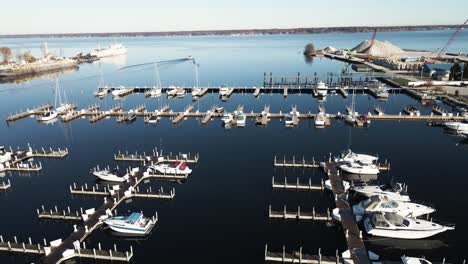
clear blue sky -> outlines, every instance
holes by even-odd
[[[189,30],[266,28],[318,27],[327,26],[361,26],[436,24],[461,24],[468,16],[468,0],[452,0],[448,1],[432,0],[360,0],[356,1],[334,0],[238,0],[234,1],[216,0],[115,0],[111,1],[105,0],[6,0],[1,4],[0,25],[0,34],[55,33],[146,31],[166,31]]]

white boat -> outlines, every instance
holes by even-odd
[[[377,186],[378,185],[371,185],[357,186],[353,187],[354,191],[359,194],[366,197],[371,197],[376,195],[380,195],[385,196],[392,200],[405,202],[409,202],[410,198],[403,187],[401,183],[394,184],[389,184]]]
[[[103,48],[99,47],[90,52],[89,55],[98,57],[99,58],[114,56],[127,54],[127,50],[126,47],[119,43],[114,43],[116,44],[111,44],[109,47],[105,48]]]
[[[97,89],[99,90],[95,92],[94,95],[99,98],[104,98],[109,92],[109,88],[107,87],[102,87]]]
[[[148,97],[150,97],[155,98],[161,96],[162,93],[162,89],[160,88],[153,88],[149,90],[148,90],[145,95]]]
[[[233,120],[233,115],[230,113],[225,113],[222,117],[221,119],[225,125],[226,124],[231,123]]]
[[[170,96],[175,96],[177,93],[177,87],[173,86],[169,86],[168,90],[167,91],[167,95]]]
[[[374,236],[383,237],[403,239],[421,239],[430,237],[449,230],[454,230],[454,227],[450,226],[445,226],[429,221],[405,217],[399,215],[394,213],[374,213],[372,217],[364,219],[364,226],[367,233]]]
[[[342,181],[343,187],[344,187],[344,191],[347,192],[350,188],[351,187],[349,182],[345,181]],[[325,189],[326,189],[330,191],[332,191],[332,187],[331,182],[330,180],[326,180],[325,183]]]
[[[294,124],[293,120],[293,116],[291,115],[285,115],[285,118],[284,122],[286,126],[293,126]]]
[[[315,91],[317,95],[323,97],[327,95],[328,91],[328,87],[325,83],[320,81],[321,82],[318,82],[315,86]]]
[[[153,115],[149,117],[146,122],[151,124],[155,124],[159,122],[160,121],[160,117],[156,115]]]
[[[320,127],[324,127],[325,125],[325,120],[326,118],[324,113],[323,112],[319,112],[316,116],[315,121],[314,119],[315,125],[315,126]]]
[[[156,173],[170,174],[179,175],[186,175],[191,174],[192,170],[189,168],[185,162],[175,162],[171,164],[164,164],[152,165],[148,167],[149,172]]]
[[[176,96],[179,97],[184,97],[186,93],[185,89],[183,88],[177,88],[176,91]]]
[[[373,196],[353,206],[353,212],[356,217],[356,221],[361,221],[365,216],[376,212],[383,213],[395,213],[401,216],[406,217],[417,217],[433,213],[435,209],[431,207],[415,203],[408,202],[404,202],[392,200],[384,196]]]
[[[347,150],[340,152],[340,156],[339,157],[335,157],[334,161],[338,163],[345,162],[359,162],[363,164],[371,164],[375,163],[378,159],[378,157],[370,155],[354,153],[351,149],[347,149]]]
[[[10,160],[11,158],[12,153],[11,152],[7,152],[4,147],[5,146],[0,146],[0,163],[4,163]]]
[[[447,122],[443,124],[449,129],[457,131],[468,131],[468,122],[459,122],[453,121],[451,122]]]
[[[420,116],[420,111],[414,106],[411,105],[406,107],[403,109],[403,113],[404,112],[409,115],[412,116]]]
[[[401,259],[403,264],[432,264],[431,262],[423,258],[412,257],[402,256]]]
[[[111,92],[113,96],[117,97],[119,96],[123,96],[128,93],[128,91],[124,86],[120,86],[116,89],[115,89]]]
[[[379,168],[377,165],[373,164],[365,164],[358,161],[356,162],[347,162],[340,165],[339,166],[340,169],[345,172],[353,174],[370,175],[374,175],[379,173]]]
[[[102,221],[113,230],[120,233],[123,233],[139,235],[144,235],[149,233],[154,225],[153,220],[145,217],[140,213],[133,213],[128,216],[120,216],[110,217]]]
[[[228,86],[224,85],[223,85],[219,88],[219,92],[220,96],[227,96],[230,90],[230,88]]]
[[[201,95],[202,89],[200,88],[193,88],[191,92],[192,97],[199,97]]]
[[[240,127],[244,127],[246,124],[246,115],[242,113],[238,113],[240,114],[237,114],[236,119],[236,126]]]
[[[98,178],[104,181],[118,182],[122,182],[126,181],[129,177],[128,174],[127,174],[123,176],[119,176],[116,174],[116,170],[114,171],[110,171],[109,169],[106,169],[102,170],[94,170],[92,173]]]
[[[41,122],[50,121],[58,117],[58,112],[54,110],[50,109],[48,109],[39,116],[38,115],[37,120]]]

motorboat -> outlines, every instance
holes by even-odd
[[[133,213],[128,216],[121,216],[109,217],[103,221],[106,225],[114,231],[121,233],[133,234],[138,235],[145,235],[149,233],[154,225],[155,224],[152,219],[144,217],[142,213]]]
[[[317,95],[322,97],[326,96],[328,91],[328,86],[323,82],[322,81],[318,82],[315,86],[315,90]]]
[[[284,121],[285,125],[289,127],[289,126],[293,126],[294,124],[293,116],[288,114],[289,115],[285,115],[285,119]]]
[[[186,175],[191,174],[192,170],[187,166],[186,162],[182,162],[178,161],[170,164],[162,164],[152,165],[148,167],[149,171],[149,172],[156,173],[170,174],[179,175]]]
[[[237,114],[236,119],[236,126],[240,127],[244,127],[246,124],[246,115],[242,113],[238,113],[240,114]]]
[[[402,256],[401,259],[403,264],[432,264],[431,262],[423,258],[412,257]]]
[[[225,125],[226,124],[231,123],[233,120],[233,115],[230,113],[225,113],[222,117],[221,119]]]
[[[128,89],[123,86],[119,86],[119,87],[115,89],[111,92],[114,97],[119,97],[124,96],[129,93],[129,89]]]
[[[185,89],[183,88],[177,88],[176,91],[176,96],[179,97],[184,97],[186,93]]]
[[[223,85],[219,88],[219,92],[220,96],[227,96],[229,93],[230,89],[227,85]]]
[[[223,113],[224,111],[224,107],[215,107],[215,112],[218,113]]]
[[[130,122],[132,122],[136,120],[137,116],[135,112],[131,111],[129,112],[128,113],[125,118],[125,121]]]
[[[128,173],[123,176],[118,176],[117,174],[117,170],[114,170],[112,171],[108,169],[103,169],[105,170],[94,170],[92,173],[98,178],[104,181],[117,182],[125,182],[129,177]]]
[[[452,122],[447,122],[443,124],[449,129],[457,131],[468,131],[468,121],[456,122],[458,121],[450,121]]]
[[[371,123],[371,121],[367,115],[361,115],[356,118],[356,119],[362,123],[364,125],[369,126]]]
[[[345,122],[349,123],[350,124],[355,124],[356,122],[356,117],[353,115],[355,114],[349,113],[345,115],[344,118]]]
[[[435,223],[435,222],[401,216],[395,213],[376,213],[364,220],[364,226],[367,233],[373,236],[404,239],[421,239],[430,237],[449,230],[454,230],[454,226],[446,226]]]
[[[11,152],[7,152],[4,147],[5,146],[0,146],[0,163],[4,163],[10,160],[11,160],[12,153]]]
[[[420,111],[414,106],[411,105],[406,107],[403,109],[403,113],[404,112],[409,115],[412,116],[418,116],[420,115]]]
[[[37,118],[38,121],[43,122],[50,121],[58,117],[58,112],[54,110],[50,109],[48,109],[39,116]]]
[[[151,124],[155,124],[159,122],[161,118],[159,116],[155,115],[151,115],[151,116],[147,118],[146,122]]]
[[[375,164],[365,164],[358,161],[354,162],[346,162],[340,165],[339,166],[340,169],[345,172],[352,174],[367,174],[374,175],[379,173],[379,167]]]
[[[100,46],[89,53],[90,56],[94,56],[98,58],[100,58],[114,56],[127,54],[127,50],[125,46],[120,43],[115,43],[108,46],[110,47],[105,48],[101,48]]]
[[[332,191],[332,187],[331,180],[326,180],[324,184],[325,188],[326,189]],[[344,187],[344,191],[347,192],[350,188],[351,187],[349,182],[346,181],[342,181],[343,187]]]
[[[202,89],[200,88],[193,88],[191,92],[191,95],[194,97],[199,97],[201,95]]]
[[[341,150],[340,155],[339,157],[335,157],[335,162],[339,163],[344,162],[360,162],[363,164],[371,164],[375,163],[378,159],[377,155],[376,157],[371,155],[354,153],[351,149],[346,149],[348,150],[342,151]]]
[[[169,86],[168,90],[167,91],[167,95],[170,96],[175,96],[177,93],[177,87],[173,86]]]
[[[326,118],[324,112],[319,112],[316,116],[315,121],[314,119],[315,125],[315,126],[320,127],[324,127],[325,125],[325,120]]]
[[[101,87],[97,89],[99,90],[95,92],[94,95],[99,98],[101,99],[105,97],[109,92],[110,89],[107,87]]]
[[[162,92],[162,88],[153,88],[149,90],[145,93],[145,96],[149,97],[154,98],[161,96]]]
[[[394,184],[388,184],[377,186],[379,185],[370,185],[356,186],[352,188],[356,193],[365,197],[371,197],[377,195],[381,195],[385,196],[390,199],[396,201],[409,202],[410,200],[409,196],[401,183]]]
[[[411,217],[415,218],[420,216],[429,214],[433,213],[435,209],[431,207],[416,203],[408,202],[404,202],[392,200],[384,196],[373,196],[353,206],[353,212],[356,217],[356,221],[361,221],[365,216],[376,212],[385,213],[395,213],[401,216],[406,217]]]

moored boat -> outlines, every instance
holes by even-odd
[[[169,164],[162,164],[152,165],[148,167],[148,172],[153,173],[173,174],[178,175],[186,175],[191,174],[192,170],[187,166],[186,162],[182,162],[178,161],[180,162],[176,162]]]
[[[142,213],[133,213],[128,216],[117,216],[108,218],[103,221],[108,227],[117,232],[122,233],[132,234],[139,235],[145,235],[149,233],[153,227],[154,223],[152,219],[144,217]]]
[[[58,117],[58,112],[52,109],[48,109],[39,116],[37,118],[38,121],[43,122],[52,120]]]
[[[346,162],[340,165],[339,166],[340,169],[345,172],[353,174],[370,175],[374,175],[379,173],[379,169],[377,165],[373,164],[365,164],[358,161],[356,162]]]
[[[397,201],[409,202],[410,200],[409,196],[406,190],[400,182],[395,184],[388,184],[377,186],[379,185],[372,185],[356,186],[352,188],[356,193],[366,197],[369,197],[377,195],[382,195],[387,197],[390,199]]]
[[[93,174],[94,175],[101,180],[105,181],[116,182],[122,182],[126,181],[129,177],[128,173],[123,176],[118,176],[117,174],[117,170],[114,170],[112,171],[108,169],[99,170],[97,169],[92,172]]]

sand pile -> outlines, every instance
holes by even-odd
[[[322,50],[328,53],[332,53],[333,54],[337,52],[337,49],[331,46],[329,46],[324,49]]]
[[[370,46],[370,48],[370,55],[372,56],[383,57],[388,57],[398,55],[406,52],[399,47],[387,41],[383,41],[375,40],[374,44],[371,48],[370,45],[372,41],[368,40],[365,40],[351,50],[360,53],[367,53]]]

